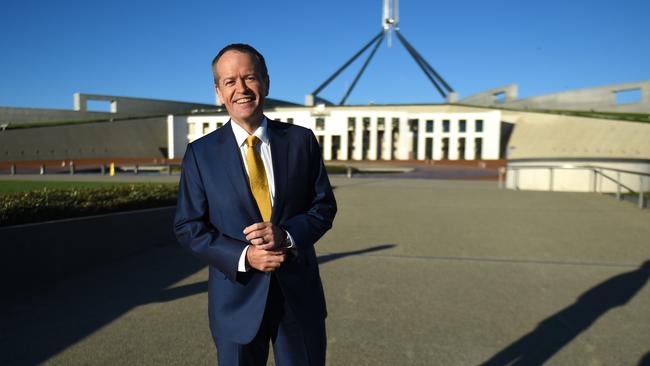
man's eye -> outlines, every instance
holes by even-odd
[[[225,84],[226,86],[230,86],[234,84],[234,81],[226,81]]]
[[[252,81],[256,80],[257,79],[253,76],[249,76],[248,78],[247,76],[247,80]]]

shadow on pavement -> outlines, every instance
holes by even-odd
[[[374,252],[389,249],[396,247],[396,244],[384,244],[362,249],[353,251],[337,253],[333,253],[325,255],[318,256],[318,263],[322,264],[345,257],[357,255]]]
[[[649,352],[645,354],[640,361],[639,360],[638,366],[650,366],[650,352]]]
[[[165,247],[157,248],[87,273],[80,274],[50,286],[27,291],[2,301],[0,317],[0,365],[31,365],[41,363],[98,330],[138,305],[186,296],[195,288],[177,290],[166,288],[202,269],[204,265],[189,253],[175,244]]]
[[[544,320],[535,329],[507,347],[482,364],[491,366],[504,365],[541,365],[590,326],[601,316],[611,309],[624,305],[638,293],[645,285],[650,277],[650,259],[635,270],[617,275],[599,284],[581,295],[576,302]],[[639,363],[648,362],[648,354]]]
[[[168,287],[206,267],[180,246],[173,245],[154,249],[150,251],[98,269],[92,272],[68,278],[64,281],[44,288],[26,291],[7,299],[3,298],[0,308],[0,365],[30,365],[42,363],[116,319],[134,307],[145,304],[171,301],[207,291],[207,281],[170,288]],[[354,251],[329,254],[318,258],[320,264],[349,256],[393,248],[393,243]]]

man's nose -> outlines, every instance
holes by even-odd
[[[244,79],[240,79],[242,78],[236,80],[236,92],[244,92],[248,90],[248,88],[244,80]]]

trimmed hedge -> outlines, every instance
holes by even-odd
[[[0,226],[6,226],[101,214],[174,205],[176,204],[178,186],[174,184],[137,184],[123,185],[119,184],[113,187],[99,188],[45,189],[34,191],[6,194],[0,196]]]

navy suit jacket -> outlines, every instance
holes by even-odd
[[[210,326],[213,337],[248,344],[257,333],[264,313],[270,282],[270,274],[251,269],[247,272],[238,272],[238,261],[245,246],[249,244],[243,233],[244,228],[254,223],[263,221],[251,192],[240,150],[229,122],[221,128],[189,144],[183,160],[175,220],[175,232],[179,242],[209,264],[208,299]],[[337,208],[331,186],[323,163],[319,146],[312,132],[307,128],[268,120],[275,184],[275,195],[271,221],[291,234],[296,246],[295,255],[288,256],[283,265],[274,272],[284,295],[301,326],[309,328],[311,322],[321,322],[326,315],[326,308],[314,244],[331,227]]]

